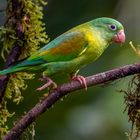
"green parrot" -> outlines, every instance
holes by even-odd
[[[39,91],[45,89],[51,85],[52,85],[57,88],[57,84],[52,80],[53,75],[68,74],[72,79],[77,80],[86,88],[87,87],[85,79],[83,76],[77,75],[78,71],[85,66],[91,62],[92,62],[98,59],[105,50],[112,42],[119,43],[121,44],[125,42],[125,38],[124,29],[122,24],[116,20],[112,19],[113,18],[101,17],[103,18],[98,18],[77,26],[64,33],[43,47],[26,59],[22,61],[18,62],[14,65],[8,68],[1,71],[0,70],[0,75],[5,75],[11,73],[22,71],[32,71],[43,72],[43,76],[41,80],[46,82],[44,85],[39,88],[36,89]]]

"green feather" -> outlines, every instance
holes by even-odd
[[[1,71],[0,70],[0,75],[2,75],[19,71],[27,71],[25,70],[34,71],[42,71],[44,75],[48,76],[59,75],[61,71],[61,73],[73,74],[74,73],[78,70],[85,66],[89,63],[94,61],[99,58],[112,41],[113,39],[117,34],[120,30],[123,30],[123,27],[121,23],[113,19],[109,18],[103,18],[98,18],[89,22],[87,22],[71,29],[58,37],[36,52],[31,56],[25,60],[16,64],[5,70]],[[110,28],[110,24],[116,27],[113,29]]]

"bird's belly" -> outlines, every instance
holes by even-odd
[[[81,61],[83,61],[81,63],[85,64],[89,64],[88,63],[96,61],[96,59],[98,59],[101,55],[103,52],[102,48],[97,47],[95,48],[96,47],[92,47],[88,49],[85,53],[86,54],[83,54],[82,58],[83,57]]]

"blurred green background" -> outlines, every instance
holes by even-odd
[[[70,95],[66,97],[62,100],[58,102],[48,111],[39,117],[36,122],[36,134],[35,139],[38,140],[106,140],[126,140],[128,139],[124,133],[127,132],[131,129],[131,125],[128,122],[128,118],[126,113],[122,113],[125,107],[123,96],[125,95],[116,91],[122,89],[127,89],[127,84],[131,77],[128,77],[114,82],[110,84],[88,88],[87,92],[83,90]],[[101,72],[121,66],[139,61],[139,59],[131,49],[129,46],[129,41],[133,40],[134,44],[139,44],[140,40],[140,30],[139,25],[140,21],[139,10],[140,0],[122,0],[69,0],[49,0],[47,5],[44,10],[44,20],[46,24],[46,30],[51,40],[72,27],[84,22],[95,18],[104,16],[111,17],[119,20],[124,24],[126,33],[127,39],[125,46],[121,47],[114,44],[106,50],[106,51],[99,60],[91,64],[87,67],[81,70],[80,74],[87,76],[87,75],[91,75],[96,73]],[[35,92],[35,90],[40,84],[37,80],[33,80],[28,82],[28,88],[24,93],[23,91],[24,100],[21,104],[17,106],[10,102],[8,107],[11,112],[15,111],[16,113],[14,120],[18,119],[18,117],[22,115],[24,111],[28,111],[32,107],[35,105],[41,96],[39,93]],[[5,18],[5,12],[1,10],[0,15],[0,25],[3,25]],[[0,9],[5,9],[6,4],[5,0],[0,0]],[[12,119],[9,119],[10,126],[12,126]],[[3,63],[1,58],[0,59],[1,67]]]

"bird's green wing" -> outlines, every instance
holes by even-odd
[[[51,62],[66,61],[71,60],[78,57],[79,56],[83,53],[84,53],[88,46],[85,37],[86,36],[85,32],[78,29],[79,30],[70,31],[65,33],[58,37],[42,48],[40,49],[27,59],[23,61],[19,62],[14,66],[4,72],[4,73],[8,73],[12,71],[12,72],[17,71],[18,71],[29,68],[30,66],[30,68],[36,65],[36,66],[47,63]]]
[[[29,60],[35,62],[33,61],[40,62],[49,62],[66,61],[71,60],[77,57],[83,53],[84,53],[88,46],[88,43],[85,38],[85,32],[83,31],[77,30],[73,31],[73,29],[71,32],[67,32],[64,34],[63,34],[39,50],[37,52],[27,59],[29,62]]]

